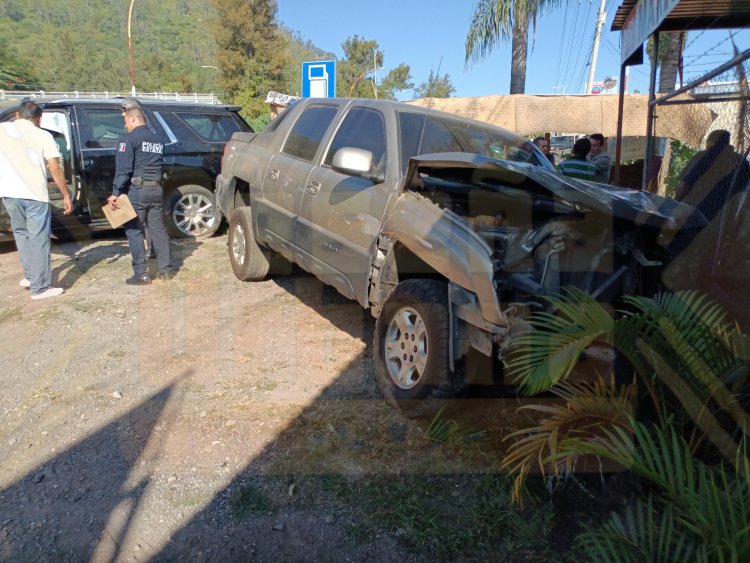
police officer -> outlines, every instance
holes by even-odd
[[[170,280],[175,274],[171,262],[169,240],[164,224],[163,211],[163,194],[161,175],[164,145],[159,137],[146,126],[145,117],[138,101],[133,99],[126,99],[121,106],[122,114],[128,133],[120,137],[118,141],[116,157],[116,168],[112,193],[107,200],[113,209],[117,208],[117,196],[126,192],[138,216],[124,225],[132,258],[134,275],[126,280],[127,285],[145,285],[151,283],[146,261],[147,259],[144,244],[144,226],[148,227],[157,256],[158,266],[158,280]]]

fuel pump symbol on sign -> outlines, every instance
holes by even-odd
[[[335,97],[335,61],[302,62],[302,97],[327,98]]]

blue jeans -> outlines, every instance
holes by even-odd
[[[32,295],[40,294],[48,289],[52,281],[50,246],[51,214],[49,203],[34,200],[4,197],[3,201],[10,218],[13,232],[21,264],[23,269],[25,278],[29,280]]]

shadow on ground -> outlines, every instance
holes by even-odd
[[[507,480],[498,475],[499,438],[525,420],[517,411],[517,400],[465,399],[454,401],[449,412],[463,424],[487,430],[485,440],[445,446],[424,436],[428,421],[409,421],[383,401],[374,383],[370,345],[340,370],[334,382],[307,404],[299,406],[286,427],[161,545],[138,544],[147,557],[158,561],[335,560],[428,560],[472,557],[517,560],[545,553],[552,510],[522,511],[511,505]],[[149,489],[157,486],[149,472],[149,458],[158,455],[159,434],[154,430],[165,416],[165,408],[180,392],[175,382],[92,435],[38,467],[0,493],[0,506],[21,506],[17,515],[0,508],[0,560],[46,559],[112,561],[138,557],[131,542],[123,549],[123,540],[148,534],[139,528],[138,512]],[[310,276],[277,279],[277,283],[347,334],[370,343],[373,319],[355,303],[341,298]],[[77,471],[81,459],[90,460],[82,474]]]
[[[146,445],[158,438],[153,433],[177,387],[176,382],[153,395],[133,409],[75,445],[46,462],[0,493],[0,522],[2,526],[0,541],[0,559],[7,561],[52,560],[82,561],[95,559],[114,561],[120,556],[120,545],[140,507],[144,494],[151,484],[151,479],[140,463],[147,460]],[[182,377],[190,376],[188,371]]]

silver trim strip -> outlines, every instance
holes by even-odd
[[[155,117],[156,117],[160,124],[166,132],[171,142],[167,144],[174,144],[178,142],[178,140],[161,115],[159,111],[154,111],[153,113]]]

